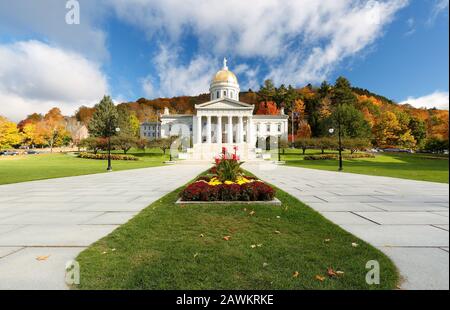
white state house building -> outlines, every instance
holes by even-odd
[[[250,160],[258,158],[266,158],[265,153],[267,154],[276,147],[279,140],[287,140],[288,126],[288,117],[282,109],[280,115],[254,115],[254,105],[244,103],[239,101],[240,88],[235,74],[228,70],[226,58],[224,61],[223,68],[215,74],[210,85],[210,101],[195,105],[195,114],[170,114],[169,109],[165,108],[164,112],[160,117],[160,122],[146,123],[141,124],[141,136],[148,139],[175,136],[179,136],[178,159],[199,160],[212,160],[216,156],[221,153],[222,147],[226,147],[230,152],[234,152],[232,147],[237,146],[237,152],[241,160]]]

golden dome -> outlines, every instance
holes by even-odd
[[[238,84],[238,82],[237,78],[234,73],[228,70],[224,69],[222,69],[216,73],[212,81],[212,83],[219,83],[223,82],[230,83]]]

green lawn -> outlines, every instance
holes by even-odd
[[[449,165],[448,156],[429,154],[387,153],[377,153],[375,158],[353,159],[343,161],[344,172],[401,178],[428,181],[444,183],[449,183]],[[309,168],[325,170],[337,171],[338,167],[338,160],[304,160],[300,150],[296,149],[285,149],[286,154],[282,158],[288,165]],[[321,151],[313,150],[307,150],[306,155],[315,154],[319,154]],[[326,153],[333,153],[331,150]]]
[[[0,184],[5,184],[44,179],[106,172],[107,162],[104,160],[81,159],[72,154],[61,154],[55,153],[53,154],[30,155],[7,157],[0,157]],[[114,171],[121,170],[150,167],[164,164],[163,161],[168,159],[168,155],[164,156],[162,152],[158,149],[152,149],[144,154],[142,151],[132,150],[128,153],[139,157],[140,161],[113,161],[112,166]]]
[[[82,252],[76,260],[80,263],[81,279],[80,289],[266,289],[395,289],[399,279],[396,269],[390,260],[376,249],[339,228],[288,194],[278,190],[277,196],[283,203],[282,207],[262,205],[175,205],[178,190],[169,194],[145,209],[134,218]],[[365,281],[366,270],[365,265],[370,260],[378,260],[381,270],[381,285],[367,285]],[[330,278],[327,274],[328,267],[345,272],[342,276]],[[353,247],[352,242],[357,242],[359,246]],[[231,236],[227,242],[224,236]],[[322,282],[316,276],[324,277]],[[298,277],[293,276],[297,271]]]

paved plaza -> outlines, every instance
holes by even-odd
[[[67,289],[64,279],[66,262],[76,257],[83,249],[111,232],[120,225],[126,222],[144,208],[159,198],[181,186],[209,167],[209,165],[177,165],[124,171],[13,184],[0,186],[0,289]],[[39,256],[44,260],[36,260]]]
[[[401,287],[405,289],[449,289],[449,191],[448,184],[433,183],[393,178],[334,172],[266,164],[245,164],[244,168],[266,181],[273,184],[299,199],[347,231],[377,247],[389,256],[399,268],[403,281]]]
[[[210,166],[210,164],[198,164],[192,165],[187,164],[29,182],[0,186],[0,289],[67,289],[64,280],[65,264],[92,243],[108,234],[120,225],[126,222],[144,208],[164,195],[183,185]],[[449,289],[449,192],[448,185],[435,183],[280,166],[269,164],[246,163],[244,167],[261,178],[285,190],[349,232],[379,248],[389,256],[398,267],[403,278],[402,289]]]

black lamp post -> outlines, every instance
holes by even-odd
[[[339,155],[339,166],[338,171],[342,171],[343,170],[342,153],[342,149],[341,128],[341,124],[339,120],[338,125],[338,145],[339,151],[338,149]]]
[[[338,144],[339,162],[339,166],[338,171],[342,171],[343,170],[342,153],[342,142],[341,137],[340,122],[338,125]],[[330,128],[329,131],[330,134],[333,134],[334,132],[334,128]]]
[[[112,171],[111,158],[111,130],[110,131],[108,137],[108,164],[107,171],[110,172]],[[115,128],[116,133],[117,132],[120,132],[120,128]],[[109,124],[109,128],[111,129],[111,122]]]

